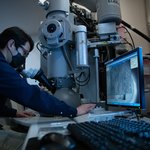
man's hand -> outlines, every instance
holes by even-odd
[[[18,112],[16,113],[16,117],[32,117],[36,115],[32,112],[26,111],[21,111],[23,112]]]
[[[96,104],[83,104],[77,107],[77,116],[85,114],[92,110],[94,107],[95,109]]]

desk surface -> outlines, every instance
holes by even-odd
[[[12,130],[12,126],[11,126],[7,123],[11,123],[9,122],[9,118],[0,118],[0,124],[4,125],[3,126],[3,127],[0,131],[0,150],[21,150],[23,146],[25,139],[27,135],[27,131],[26,133],[18,132],[14,130]]]
[[[49,123],[41,124],[35,124],[31,126],[28,133],[24,143],[23,148],[22,150],[26,150],[25,149],[29,140],[34,139],[40,139],[46,134],[52,132],[58,132],[63,134],[68,135],[70,134],[67,129],[67,125],[70,123],[76,123],[75,121],[71,120],[70,121],[60,122]],[[150,125],[150,118],[144,117],[140,119],[142,120],[149,123]],[[137,119],[132,119],[135,120]]]
[[[53,122],[60,122],[67,121],[71,120],[67,117],[55,116],[57,117],[46,117],[34,116],[36,117],[22,118],[13,118],[13,121],[18,124],[29,127],[33,124],[50,123]]]
[[[70,123],[76,123],[72,120],[68,120],[70,121],[58,122],[45,123],[39,124],[34,124],[30,126],[27,136],[24,142],[23,149],[21,150],[25,150],[28,140],[32,138],[36,138],[40,139],[41,138],[46,134],[50,132],[56,132],[67,135],[68,134],[67,125]]]
[[[18,123],[25,126],[29,127],[30,126],[28,133],[26,137],[23,145],[22,150],[25,150],[28,140],[32,138],[40,138],[44,136],[46,134],[50,132],[58,132],[64,134],[68,134],[68,130],[66,129],[68,124],[70,123],[74,123],[79,122],[86,121],[88,120],[87,116],[92,115],[87,113],[85,118],[85,115],[72,119],[65,117],[40,117],[38,116],[30,118],[15,118],[12,120],[16,122],[14,123]],[[104,121],[102,120],[106,118],[108,119],[108,117],[103,117],[106,115],[102,114],[98,116],[96,114],[96,120],[94,121]],[[144,117],[140,119],[144,121],[150,123],[150,118]],[[109,119],[113,118],[112,117],[109,113]],[[132,120],[136,120],[136,118],[135,118]],[[99,119],[97,120],[97,116]],[[90,119],[89,121],[91,121]]]

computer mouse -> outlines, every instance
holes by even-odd
[[[75,142],[72,138],[67,135],[64,135],[60,133],[54,132],[50,132],[52,133],[46,133],[48,134],[44,135],[40,141],[40,150],[72,150],[76,147],[76,143]]]

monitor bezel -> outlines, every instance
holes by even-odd
[[[138,63],[139,69],[138,68],[139,79],[139,83],[140,87],[139,85],[140,102],[140,106],[131,106],[130,104],[130,106],[118,104],[112,104],[108,103],[107,98],[107,89],[106,92],[106,105],[107,107],[111,106],[116,107],[121,107],[131,109],[145,109],[145,101],[144,86],[144,76],[143,61],[143,52],[142,47],[138,47],[121,55],[117,57],[106,62],[105,63],[105,67],[106,69],[106,65],[113,63],[112,62],[120,60],[131,55],[136,52],[137,52]],[[106,90],[107,88],[107,71],[106,73]]]

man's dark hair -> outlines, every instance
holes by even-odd
[[[5,29],[0,35],[0,49],[6,48],[5,47],[7,44],[9,40],[13,39],[15,42],[15,44],[16,48],[21,47],[19,46],[26,44],[24,43],[29,42],[30,46],[30,50],[31,52],[34,47],[34,43],[31,37],[31,36],[26,33],[21,29],[18,27],[12,27]]]

